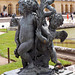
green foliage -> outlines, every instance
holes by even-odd
[[[15,36],[15,31],[7,31],[9,32],[1,35],[0,36],[0,55],[7,58],[8,55],[7,48],[10,48],[10,59],[12,59],[18,62],[15,62],[8,64],[0,66],[0,74],[4,73],[3,72],[15,69],[22,67],[21,61],[20,57],[18,60],[15,56],[14,53],[15,47],[16,49],[16,44],[14,40]]]
[[[59,59],[57,60],[61,62],[63,66],[67,65],[71,65],[71,62],[65,60]],[[54,67],[55,64],[53,62],[49,61],[49,65],[53,65]]]
[[[0,67],[0,75],[7,71],[13,70],[19,68],[23,67],[22,66],[22,65],[21,61],[17,61],[19,62],[15,62],[1,66]]]
[[[7,48],[10,48],[10,58],[15,60],[19,60],[16,58],[15,59],[14,51],[16,47],[16,44],[14,40],[15,35],[15,31],[7,31],[9,32],[1,35],[0,36],[0,55],[7,58],[8,55]]]
[[[7,32],[9,30],[5,29],[0,29],[0,32]]]
[[[66,66],[64,65],[71,65],[71,62],[70,62],[66,60],[58,59],[58,62],[59,60],[62,64],[62,65]]]

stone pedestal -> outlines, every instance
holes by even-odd
[[[14,26],[16,27],[9,27],[8,30],[15,31],[18,29],[18,26]]]
[[[37,67],[32,67],[34,68],[27,68],[22,70],[19,74],[20,75],[55,75],[55,71],[50,68]]]
[[[58,71],[53,70],[53,69],[52,65],[51,68],[43,68],[41,67],[37,68],[37,67],[30,69],[23,69],[19,74],[17,73],[21,70],[20,69],[16,69],[11,71],[6,72],[3,74],[0,75],[75,75],[75,72],[70,68],[75,68],[75,65],[61,69]],[[70,71],[70,69],[71,69],[71,70]]]

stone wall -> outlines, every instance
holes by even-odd
[[[71,53],[75,54],[75,49],[71,48],[64,47],[56,46],[55,47],[56,51],[60,51],[64,52]]]

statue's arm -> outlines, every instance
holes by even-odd
[[[40,42],[47,43],[51,43],[53,39],[53,36],[49,33],[51,32],[47,31],[42,25],[41,31],[37,30],[36,33],[36,34],[39,39],[40,40],[42,41]]]
[[[53,38],[52,34],[50,33],[48,29],[45,29],[42,25],[42,29],[40,30],[42,30],[42,34],[47,37],[48,41],[48,42],[52,42]]]
[[[18,48],[20,44],[19,39],[19,30],[17,30],[15,36],[15,41]]]
[[[44,15],[44,17],[48,17],[56,13],[56,12],[55,8],[49,5],[46,7],[46,8],[50,10],[49,12],[45,12]]]
[[[44,17],[48,17],[52,15],[53,13],[51,10],[50,12],[46,12],[44,13]]]
[[[49,42],[47,38],[46,37],[42,35],[41,31],[37,29],[36,31],[36,35],[41,42],[44,43],[48,43]]]
[[[18,28],[16,31],[15,37],[15,41],[17,45],[17,48],[20,44],[19,39],[20,27],[19,21],[20,20],[16,19],[17,20]]]
[[[56,12],[55,8],[50,5],[49,4],[46,8],[50,10],[51,11],[53,12],[51,13],[56,13]]]
[[[66,31],[57,31],[56,33],[56,37],[54,38],[59,39],[60,39],[62,43],[65,39],[66,39],[68,35]]]
[[[18,21],[18,28],[15,35],[15,40],[17,47],[14,52],[15,55],[18,59],[19,55],[17,51],[20,44],[19,37],[20,29],[20,25]]]
[[[46,4],[47,3],[49,5],[50,5],[56,0],[47,0]]]
[[[47,31],[44,27],[43,25],[41,29],[42,34],[46,36],[50,34],[49,31]]]

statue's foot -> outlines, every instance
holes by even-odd
[[[21,68],[19,72],[17,72],[18,75],[21,71],[22,73],[23,68]]]
[[[31,62],[28,66],[28,68],[33,68],[34,66],[33,62],[32,64]]]
[[[54,68],[56,70],[63,69],[63,65],[61,63],[57,63]]]

